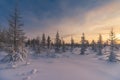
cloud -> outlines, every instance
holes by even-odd
[[[41,35],[42,33],[46,33],[48,35],[52,35],[50,36],[54,37],[58,29],[59,33],[60,31],[61,37],[63,36],[70,35],[74,35],[73,37],[78,41],[80,41],[80,37],[83,32],[85,32],[87,39],[95,39],[95,35],[96,37],[100,33],[106,36],[106,33],[110,33],[109,32],[112,26],[113,27],[114,27],[115,32],[119,33],[118,29],[120,25],[120,6],[120,1],[116,0],[114,0],[114,1],[103,4],[98,6],[96,5],[91,8],[84,8],[80,6],[70,7],[71,6],[67,3],[62,3],[62,1],[59,5],[59,8],[62,12],[58,14],[52,14],[52,16],[48,16],[51,15],[51,12],[45,12],[44,16],[46,16],[47,17],[42,17],[42,20],[39,16],[32,13],[31,12],[29,16],[27,13],[27,19],[24,21],[27,21],[26,26],[27,35],[30,37],[32,36],[32,37],[37,35]],[[93,4],[88,4],[91,5],[96,3],[91,3]],[[32,31],[32,35],[31,33]],[[68,38],[67,36],[66,38]],[[97,37],[96,38],[97,41]],[[30,30],[27,30],[28,29]],[[69,38],[70,40],[70,37]]]
[[[89,26],[87,25],[92,26],[88,28],[93,28],[90,30],[93,30],[97,28],[101,28],[99,27],[103,28],[104,31],[104,28],[102,27],[115,27],[115,28],[120,25],[119,20],[120,22],[120,14],[119,16],[120,12],[119,10],[120,8],[120,1],[115,0],[117,1],[113,2],[110,2],[112,3],[103,6],[94,10],[92,10],[86,14],[86,19],[84,27],[85,26]]]

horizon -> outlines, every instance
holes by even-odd
[[[59,31],[60,37],[64,37],[65,41],[70,41],[71,37],[72,36],[77,43],[80,42],[82,32],[83,33],[85,33],[86,39],[90,41],[94,39],[95,40],[97,40],[99,35],[97,34],[102,34],[103,38],[104,41],[108,39],[109,35],[109,33],[112,27],[114,28],[114,31],[118,39],[119,38],[120,40],[120,14],[119,8],[120,10],[120,1],[118,0],[98,0],[100,1],[94,0],[60,0],[62,1],[54,0],[45,0],[47,1],[41,0],[19,0],[19,2],[20,14],[21,14],[23,18],[22,20],[24,24],[24,26],[23,28],[25,33],[28,38],[34,38],[38,36],[40,36],[41,37],[44,32],[46,35],[46,36],[50,35],[53,39],[55,36],[57,31]],[[0,26],[1,24],[2,28],[6,28],[8,27],[8,23],[7,18],[8,20],[9,16],[14,8],[16,0],[10,0],[12,1],[6,0],[1,0],[0,3],[1,8],[0,6],[1,11],[0,16]]]

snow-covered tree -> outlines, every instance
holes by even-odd
[[[7,32],[9,32],[5,29],[2,29],[0,32],[0,48],[1,50],[5,50],[8,42],[9,36],[8,38]]]
[[[97,51],[96,46],[96,44],[94,40],[92,40],[91,45],[92,50],[95,52]]]
[[[51,40],[50,36],[48,36],[47,41],[47,48],[50,49],[51,44]]]
[[[40,42],[40,38],[39,35],[36,39],[35,46],[35,54],[39,55],[41,52],[41,46]]]
[[[45,49],[46,43],[46,38],[44,33],[43,32],[41,43],[43,49]]]
[[[71,49],[71,53],[73,51],[74,45],[74,40],[71,36],[71,45],[70,43]]]
[[[63,39],[62,42],[62,52],[65,52],[65,43]]]
[[[115,57],[117,57],[115,53],[115,45],[116,47],[115,43],[116,39],[115,34],[114,35],[113,28],[110,33],[110,54],[108,58],[108,61],[112,62],[116,62],[117,60],[117,58]]]
[[[52,46],[51,42],[52,44],[51,39],[49,35],[47,38],[47,44],[46,42],[47,46],[47,56],[51,57],[49,56],[51,56],[50,50],[52,47],[50,46]]]
[[[25,34],[21,28],[23,25],[22,20],[21,22],[22,17],[21,17],[17,6],[18,6],[17,4],[12,15],[10,15],[10,19],[8,20],[9,24],[9,33],[8,31],[9,41],[10,46],[9,50],[10,50],[8,55],[6,56],[5,57],[2,61],[9,62],[13,61],[14,62],[18,61],[23,60],[24,57],[25,59],[26,55],[26,48],[25,50],[24,45],[25,35],[24,37]]]
[[[14,12],[11,16],[10,14],[9,25],[9,33],[11,45],[15,51],[15,53],[18,49],[20,45],[21,46],[24,42],[25,38],[24,34],[25,36],[25,34],[21,28],[23,25],[22,21],[21,20],[22,17],[21,17],[17,7],[16,6]]]
[[[83,55],[85,54],[86,48],[86,42],[84,33],[83,32],[81,39],[81,50],[80,54]]]
[[[90,41],[86,40],[86,47],[89,47],[89,42]]]
[[[99,39],[97,43],[97,48],[98,52],[97,55],[102,55],[102,50],[103,46],[102,41],[102,37],[100,33],[99,35]]]
[[[59,37],[60,37],[58,32],[57,32],[55,40],[55,52],[59,52],[60,51],[60,47],[61,41]]]
[[[31,47],[31,40],[29,38],[26,42],[26,47]]]
[[[110,41],[106,40],[108,41],[104,42],[104,47],[108,46],[109,45],[108,42]]]

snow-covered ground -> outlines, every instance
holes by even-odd
[[[32,57],[30,56],[29,62],[31,63],[27,65],[26,66],[25,62],[21,63],[18,63],[16,68],[11,68],[10,69],[9,64],[0,64],[0,80],[120,80],[120,63],[109,63],[100,57],[96,56],[93,52],[93,54],[85,55],[77,55],[79,54],[79,50],[77,49],[73,51],[74,54],[70,53],[72,52],[67,52],[60,54],[56,55],[59,56],[55,58],[37,57],[38,58]],[[91,53],[91,51],[88,51],[88,53]]]

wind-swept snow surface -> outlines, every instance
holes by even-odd
[[[32,57],[29,59],[30,63],[28,66],[26,63],[18,64],[17,66],[19,67],[15,68],[10,68],[5,64],[0,64],[0,80],[120,80],[120,64],[118,63],[109,63],[106,61],[99,59],[95,54],[83,55],[78,55],[76,51],[76,54],[71,54],[70,52],[66,52],[58,55],[60,57],[54,58],[45,58],[40,57],[36,58]]]

